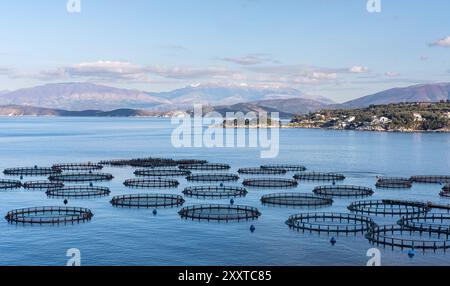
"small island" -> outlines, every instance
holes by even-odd
[[[282,126],[286,128],[317,128],[343,130],[376,131],[407,132],[450,132],[450,101],[445,101],[434,103],[403,103],[383,105],[372,105],[366,108],[354,109],[344,109],[322,110],[304,115],[297,115],[293,117],[289,124]]]

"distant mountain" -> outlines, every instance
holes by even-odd
[[[292,114],[304,114],[326,108],[331,105],[316,100],[303,98],[289,98],[287,99],[275,99],[259,101],[253,103],[261,107],[266,108],[272,108],[277,110],[281,112]]]
[[[340,107],[347,108],[360,108],[367,107],[371,105],[380,105],[392,103],[415,102],[438,102],[442,100],[450,100],[450,83],[441,83],[439,84],[426,84],[410,86],[405,88],[395,88],[380,92],[343,103]]]
[[[10,105],[37,106],[47,108],[79,111],[84,110],[110,110],[122,108],[164,111],[191,109],[193,104],[214,105],[231,105],[246,102],[293,98],[311,98],[298,90],[290,88],[261,88],[229,85],[225,86],[213,85],[200,85],[190,86],[168,92],[151,93],[135,90],[122,89],[88,83],[60,83],[58,84],[50,84],[8,92],[0,93],[0,105]],[[324,103],[333,102],[328,99],[321,97],[313,97],[318,101]]]
[[[214,106],[208,106],[204,107],[203,111],[204,115],[208,112],[217,112],[221,114],[224,118],[228,112],[233,113],[242,112],[244,115],[250,112],[260,113],[261,112],[267,112],[269,116],[271,112],[278,112],[280,118],[291,118],[294,114],[282,111],[275,108],[268,107],[262,106],[252,103],[239,103],[234,105]]]
[[[42,86],[17,90],[8,93],[0,94],[0,105],[19,105],[36,106],[48,108],[75,110],[97,109],[102,110],[110,110],[120,108],[141,108],[139,109],[151,108],[163,104],[170,104],[170,101],[157,97],[152,96],[144,92],[133,90],[121,89],[88,83],[61,83],[59,84],[49,84]]]
[[[50,116],[83,117],[135,117],[160,116],[164,114],[156,112],[142,110],[126,109],[119,109],[110,111],[92,110],[74,111],[70,111],[59,109],[43,108],[30,106],[10,105],[0,106],[0,116]]]

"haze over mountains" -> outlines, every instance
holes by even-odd
[[[279,112],[281,117],[288,117],[294,114],[306,113],[322,109],[341,108],[355,108],[366,107],[373,104],[383,104],[405,102],[434,102],[450,99],[450,83],[418,85],[408,87],[391,89],[339,104],[321,96],[309,96],[298,90],[290,88],[259,88],[243,86],[226,86],[204,85],[190,86],[168,92],[152,93],[136,90],[122,89],[88,83],[58,83],[11,91],[0,92],[0,115],[40,115],[63,116],[152,116],[175,110],[190,110],[193,104],[202,104],[208,106],[207,110],[223,113],[242,111],[240,112],[256,111]]]

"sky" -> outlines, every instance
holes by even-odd
[[[450,0],[371,0],[381,2],[381,12],[369,13],[366,0],[135,0],[131,1],[105,0],[1,0],[0,8],[0,90],[11,90],[58,82],[91,82],[118,87],[138,89],[146,91],[168,91],[186,86],[199,84],[244,86],[262,88],[285,87],[298,89],[308,94],[322,96],[341,102],[387,89],[425,83],[450,82]],[[79,1],[81,9],[78,13],[75,5],[67,8],[67,1]]]

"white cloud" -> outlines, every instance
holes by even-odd
[[[225,61],[244,66],[256,65],[266,63],[275,63],[279,62],[267,56],[269,55],[261,54],[248,54],[243,56],[237,57],[229,57],[219,58],[219,60]]]
[[[352,73],[367,73],[369,70],[369,68],[364,66],[353,66],[349,68],[349,72]]]
[[[447,36],[447,37],[440,39],[430,44],[430,46],[437,46],[450,48],[450,36]]]
[[[385,76],[388,77],[396,77],[400,76],[400,73],[396,72],[393,72],[392,71],[384,73]]]

